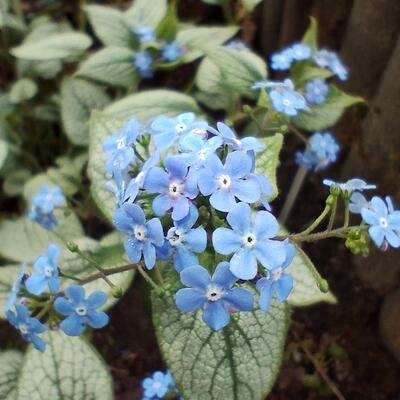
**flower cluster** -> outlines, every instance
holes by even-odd
[[[46,229],[51,231],[58,223],[57,219],[54,213],[55,209],[62,207],[66,205],[66,201],[64,196],[60,187],[56,186],[42,186],[37,195],[33,198],[30,211],[28,215],[28,218],[38,223]]]
[[[327,168],[328,166],[336,161],[340,149],[339,145],[331,132],[317,132],[311,136],[308,141],[308,148],[305,150],[296,152],[295,159],[297,164],[309,170],[322,170]]]
[[[151,376],[146,378],[142,380],[142,385],[143,395],[142,400],[156,400],[170,398],[179,398],[179,400],[185,400],[179,394],[175,381],[170,371],[168,370],[164,372],[160,371],[155,371]]]
[[[320,68],[328,69],[330,74],[336,75],[339,79],[343,80],[347,79],[347,70],[335,53],[324,49],[320,50],[314,51],[307,45],[302,43],[297,43],[277,53],[273,54],[271,58],[271,69],[280,71],[289,70],[295,63],[303,63],[310,68],[314,66],[314,72],[308,81],[300,84],[297,89],[291,79],[286,79],[283,81],[271,81],[265,80],[257,82],[251,87],[254,89],[266,89],[273,106],[276,111],[290,117],[294,117],[300,112],[309,110],[308,105],[317,106],[325,103],[329,94],[330,90],[329,86],[326,81],[322,76],[326,77],[326,72],[319,74],[316,73],[315,65]]]
[[[104,142],[107,169],[112,177],[110,184],[116,196],[117,208],[114,215],[115,227],[125,234],[124,246],[129,259],[134,263],[142,263],[148,269],[152,269],[159,260],[170,260],[186,287],[176,292],[176,305],[183,313],[203,309],[203,320],[214,329],[220,329],[229,323],[231,313],[237,311],[250,311],[253,307],[253,296],[249,290],[238,286],[238,280],[264,279],[258,286],[264,294],[262,309],[267,310],[265,298],[274,296],[281,301],[286,299],[292,287],[291,278],[282,272],[291,262],[293,249],[288,242],[277,240],[278,224],[274,216],[270,213],[267,198],[272,192],[272,186],[266,177],[258,172],[255,167],[256,155],[266,147],[255,137],[239,138],[231,128],[220,121],[215,128],[210,127],[206,121],[196,119],[194,113],[184,113],[176,117],[158,116],[146,126],[140,126],[136,120],[131,120],[118,132]],[[198,254],[216,252],[222,260],[218,265],[206,265],[214,272],[210,275],[207,269],[199,263]],[[271,283],[266,291],[265,279]]]
[[[153,27],[149,26],[139,26],[132,29],[132,31],[139,41],[140,49],[133,55],[132,59],[134,66],[142,78],[152,78],[154,74],[154,66],[157,64],[169,63],[177,61],[184,53],[184,48],[178,41],[164,41],[157,39],[156,34]]]
[[[75,336],[80,335],[88,324],[93,328],[103,328],[108,322],[108,316],[103,312],[96,310],[108,300],[106,294],[100,291],[95,291],[86,300],[83,287],[76,285],[71,285],[64,290],[65,297],[61,297],[60,289],[61,285],[59,274],[58,259],[60,255],[60,248],[55,244],[50,244],[46,253],[38,258],[33,264],[34,272],[30,275],[25,273],[26,269],[25,265],[21,265],[18,275],[12,287],[4,307],[7,318],[14,327],[19,330],[24,340],[31,342],[37,350],[44,351],[46,344],[38,335],[48,329],[40,320],[39,316],[36,318],[31,316],[30,308],[34,309],[37,297],[31,297],[43,295],[48,290],[55,297],[54,308],[58,313],[67,317],[59,325],[66,335]]]

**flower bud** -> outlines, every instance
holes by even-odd
[[[79,251],[79,247],[75,242],[69,241],[66,244],[66,245],[69,251],[73,252],[74,253]]]

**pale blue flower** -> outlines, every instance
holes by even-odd
[[[330,164],[336,161],[340,148],[334,136],[329,132],[317,132],[310,137],[309,142],[311,150],[317,155],[318,161],[317,169],[324,169]]]
[[[335,52],[326,49],[322,49],[314,54],[313,58],[316,64],[320,67],[329,69],[337,76],[342,80],[347,80],[348,72],[346,68],[342,63],[338,56]]]
[[[42,339],[37,335],[44,332],[47,330],[46,326],[42,324],[39,320],[30,316],[28,308],[24,305],[20,304],[15,304],[15,312],[11,310],[7,310],[6,315],[9,321],[14,327],[20,331],[22,338],[26,341],[31,342],[36,349],[42,352],[45,350],[46,344],[43,339]]]
[[[318,164],[318,159],[315,153],[311,151],[307,150],[303,150],[305,151],[297,151],[295,154],[295,163],[300,166],[308,170],[311,170],[315,168]]]
[[[121,207],[117,209],[114,215],[114,223],[118,230],[128,234],[128,236],[124,241],[125,250],[130,260],[134,263],[138,263],[143,256],[146,267],[151,270],[154,267],[156,259],[156,246],[162,246],[164,242],[164,235],[161,223],[158,218],[153,218],[146,222],[145,215],[142,209],[135,204],[124,203]]]
[[[134,66],[142,78],[152,78],[154,74],[153,65],[153,57],[151,53],[148,51],[144,50],[136,53],[132,56]]]
[[[353,192],[350,198],[349,205],[349,211],[355,214],[361,214],[361,210],[364,208],[370,209],[371,205],[369,201],[359,192]]]
[[[214,330],[219,330],[229,324],[231,312],[238,311],[251,311],[253,307],[253,295],[245,289],[232,286],[236,283],[237,279],[229,270],[229,263],[225,262],[218,263],[212,278],[206,269],[199,265],[193,266],[186,268],[180,273],[180,277],[183,284],[189,287],[178,290],[175,297],[176,305],[179,310],[183,312],[193,312],[200,308],[203,308],[203,321]]]
[[[230,270],[237,278],[245,280],[253,279],[257,274],[258,269],[257,260],[267,269],[271,269],[280,264],[284,261],[286,254],[284,245],[281,241],[271,240],[278,234],[279,226],[277,220],[272,214],[267,211],[259,211],[252,216],[249,204],[243,203],[239,203],[227,214],[227,220],[232,229],[222,227],[215,230],[212,237],[212,241],[216,252],[224,255],[228,255],[234,253],[230,261]]]
[[[160,371],[155,371],[150,378],[149,376],[142,381],[142,386],[145,397],[150,399],[159,398],[163,398],[168,392],[171,384],[171,380],[168,373],[164,373]]]
[[[13,284],[9,293],[6,301],[3,307],[3,311],[6,313],[9,310],[13,308],[17,300],[17,297],[19,293],[21,286],[23,280],[25,276],[25,268],[26,268],[25,264],[21,264],[16,278]]]
[[[346,182],[335,182],[331,180],[327,179],[323,179],[323,184],[329,187],[334,186],[336,186],[340,188],[342,192],[349,194],[350,194],[356,191],[363,192],[361,191],[367,190],[376,189],[376,185],[369,184],[364,181],[364,180],[358,178],[354,178],[352,179],[351,179]]]
[[[312,54],[312,52],[311,48],[307,45],[300,43],[299,43],[292,45],[290,48],[290,53],[293,60],[300,61],[306,60],[310,58]]]
[[[286,252],[286,256],[283,262],[277,265],[272,269],[267,271],[267,276],[258,280],[256,284],[257,289],[260,291],[260,297],[259,301],[260,309],[265,312],[268,310],[272,296],[280,302],[286,301],[293,288],[293,278],[289,275],[285,273],[285,269],[290,265],[295,255],[296,250],[294,245],[288,242],[285,242]]]
[[[275,109],[280,112],[289,116],[293,116],[297,115],[299,111],[303,111],[308,110],[305,98],[301,94],[294,90],[290,89],[286,87],[273,88],[269,93],[272,103]]]
[[[78,285],[71,285],[65,289],[65,297],[58,297],[54,303],[54,308],[58,313],[67,317],[60,323],[60,327],[68,336],[79,336],[85,329],[87,325],[95,329],[103,328],[109,321],[108,315],[101,311],[96,310],[107,302],[107,295],[101,291],[94,291],[86,300],[85,295],[85,291],[83,287]]]
[[[150,126],[155,145],[158,150],[163,150],[168,148],[174,144],[177,140],[182,138],[186,135],[191,133],[198,134],[201,136],[206,134],[208,123],[203,120],[197,120],[194,113],[189,112],[178,115],[176,118],[165,116],[159,116],[152,122]]]
[[[273,54],[271,58],[271,69],[276,70],[288,70],[290,67],[294,59],[293,58],[293,51],[290,49],[286,49],[278,53]]]
[[[205,251],[207,243],[207,235],[205,229],[201,226],[194,228],[193,227],[198,218],[198,210],[192,205],[187,216],[178,222],[174,221],[174,227],[169,229],[166,237],[172,248],[174,255],[174,267],[179,272],[189,266],[198,264],[198,259],[194,253],[201,253]]]
[[[47,250],[47,254],[39,257],[35,262],[33,266],[36,272],[27,278],[25,285],[26,289],[31,293],[35,295],[39,295],[45,291],[48,286],[51,293],[56,293],[60,287],[60,283],[58,265],[58,259],[60,255],[60,249],[58,245],[54,244],[50,244]]]
[[[319,105],[324,103],[327,97],[329,90],[329,86],[325,82],[325,81],[319,78],[315,78],[314,80],[308,81],[305,87],[305,98],[310,104],[314,104]]]
[[[177,41],[173,41],[165,44],[161,51],[162,58],[170,62],[176,61],[178,59],[183,55],[184,49],[182,45],[178,42]]]
[[[154,167],[149,170],[144,183],[145,190],[150,193],[160,193],[153,201],[152,206],[156,215],[163,216],[166,212],[172,208],[172,218],[177,221],[185,217],[189,212],[189,208],[191,204],[191,200],[197,196],[198,190],[196,180],[196,176],[188,174],[188,164],[178,156],[167,156],[164,161],[167,172],[163,169],[158,167]]]
[[[247,203],[253,203],[259,200],[261,196],[261,189],[258,180],[252,175],[253,165],[252,158],[248,155],[240,151],[235,151],[228,154],[224,165],[215,153],[209,157],[203,169],[199,171],[198,178],[198,185],[201,193],[205,196],[210,196],[210,202],[213,207],[219,211],[230,212],[236,203],[236,198]]]
[[[370,225],[368,232],[375,244],[379,247],[383,246],[386,243],[395,248],[400,247],[400,211],[394,210],[392,202],[390,198],[386,196],[386,204],[379,196],[374,196],[371,201],[371,204],[369,208],[361,208],[361,214],[364,222]]]
[[[150,42],[154,42],[156,41],[156,37],[154,29],[152,26],[139,26],[133,28],[133,33],[135,34],[139,37],[139,41],[141,44]]]
[[[294,90],[294,85],[291,79],[286,79],[283,81],[276,81],[264,80],[255,82],[252,86],[252,89],[285,89]]]

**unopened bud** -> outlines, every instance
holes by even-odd
[[[114,286],[111,291],[111,293],[113,297],[118,299],[122,297],[124,293],[124,292],[121,287],[117,286]]]
[[[79,247],[75,242],[69,241],[66,244],[66,245],[69,251],[73,252],[74,253],[79,251]]]
[[[320,291],[324,293],[327,293],[329,290],[329,285],[326,279],[320,279],[317,284]]]

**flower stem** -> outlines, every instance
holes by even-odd
[[[336,195],[333,199],[332,210],[329,221],[327,230],[330,231],[332,230],[336,215],[337,207],[337,197]]]
[[[153,289],[154,289],[158,292],[160,292],[160,288],[151,278],[144,270],[142,266],[139,264],[137,265],[138,271],[146,281],[147,282],[151,285]]]
[[[349,201],[348,199],[344,199],[344,226],[347,227],[348,227],[349,223],[349,217],[350,219],[349,210]]]
[[[329,213],[331,210],[331,206],[328,204],[327,203],[324,209],[317,219],[307,228],[303,231],[298,234],[298,235],[302,235],[310,233],[316,229]]]
[[[79,283],[81,283],[82,280],[80,278],[74,277],[61,271],[59,271],[59,275],[62,277],[63,277],[67,279],[73,280]]]
[[[293,133],[302,141],[307,144],[308,142],[307,138],[301,133],[301,131],[296,128],[292,125],[291,124],[287,124],[287,125],[292,132]]]

